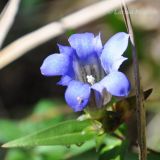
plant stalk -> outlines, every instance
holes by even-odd
[[[122,0],[122,11],[126,25],[128,32],[130,36],[130,40],[131,44],[132,52],[133,65],[134,71],[135,87],[136,91],[136,108],[137,124],[138,136],[139,154],[139,160],[147,160],[147,154],[146,137],[146,114],[144,104],[143,90],[142,89],[140,79],[139,66],[138,62],[136,46],[135,43],[133,30],[130,16],[129,11],[125,2],[125,0]]]

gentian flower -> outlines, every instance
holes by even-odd
[[[120,97],[124,97],[128,95],[130,90],[130,83],[126,76],[122,72],[118,71],[120,66],[127,58],[122,56],[128,45],[129,35],[123,32],[119,32],[110,38],[107,43],[103,46],[101,41],[100,34],[95,37],[92,33],[88,33],[74,34],[69,37],[70,46],[58,45],[60,53],[56,53],[52,54],[45,59],[41,67],[41,73],[45,76],[62,76],[60,81],[57,83],[60,85],[67,86],[65,94],[65,98],[68,105],[76,112],[81,111],[88,105],[95,105],[99,108],[110,101],[111,95]],[[92,103],[93,99],[93,94],[95,98],[95,104]]]

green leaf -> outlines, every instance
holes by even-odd
[[[160,153],[156,152],[158,153],[154,152],[156,153],[152,152],[154,153],[149,153],[148,156],[148,160],[159,160],[160,158]]]
[[[0,119],[0,130],[1,128],[0,135],[0,141],[1,143],[5,143],[8,141],[22,137],[31,133],[37,132],[37,131],[47,127],[55,125],[63,121],[66,114],[66,109],[64,114],[63,112],[65,110],[63,109],[64,103],[59,100],[57,100],[41,99],[34,107],[34,109],[32,113],[27,117],[26,118],[19,121],[16,120]],[[67,109],[67,114],[69,113]]]
[[[20,129],[19,130],[18,126],[16,122],[14,122],[7,120],[0,119],[0,130],[1,128],[0,133],[0,142],[4,142],[3,143],[14,138],[17,138],[22,135],[22,133]]]
[[[3,147],[30,147],[48,145],[64,145],[79,144],[83,143],[88,140],[92,139],[95,135],[95,131],[93,129],[93,121],[91,120],[80,121],[74,120],[70,120],[56,125],[46,129],[27,136],[15,140],[7,143],[2,146]]]
[[[31,155],[29,155],[31,154],[26,152],[26,151],[18,149],[10,149],[12,150],[8,150],[6,155],[5,158],[7,160],[23,160],[32,159]]]
[[[107,151],[101,155],[100,154],[99,160],[112,160],[116,159],[119,155],[120,151],[120,147],[122,146],[117,146]]]
[[[98,160],[98,157],[99,153],[94,150],[96,149],[91,149],[81,154],[74,157],[72,157],[66,160]]]

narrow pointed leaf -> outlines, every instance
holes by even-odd
[[[32,134],[25,137],[20,138],[7,143],[2,146],[3,147],[28,147],[52,145],[64,145],[79,144],[91,139],[95,136],[95,132],[92,131],[84,132],[85,129],[92,125],[92,121],[90,120],[80,121],[74,120],[70,120],[56,125],[46,129]]]

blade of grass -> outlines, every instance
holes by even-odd
[[[132,49],[132,55],[134,70],[134,74],[136,94],[136,109],[137,123],[138,135],[139,153],[139,160],[147,160],[147,155],[146,138],[146,118],[144,104],[143,102],[144,100],[141,84],[140,79],[139,68],[137,54],[136,47],[135,43],[133,30],[131,22],[131,20],[130,16],[129,11],[125,2],[125,0],[122,0],[122,11],[126,25],[128,32],[130,36],[130,40]]]

